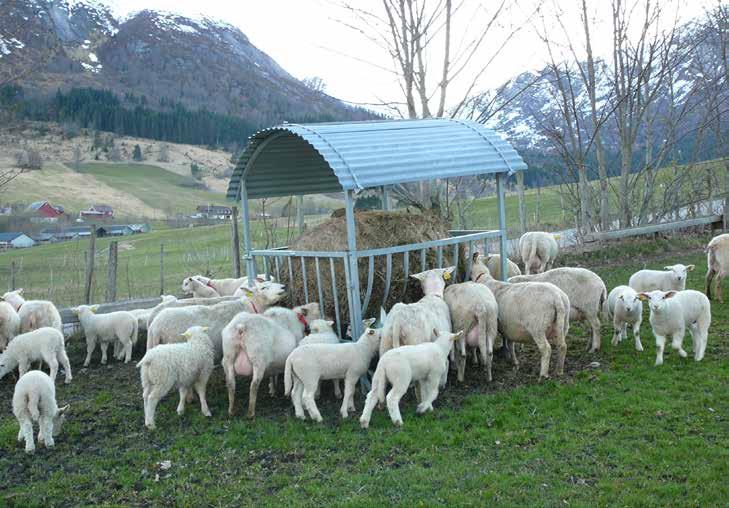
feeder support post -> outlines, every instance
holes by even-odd
[[[362,332],[362,320],[359,281],[357,252],[356,229],[354,214],[354,194],[352,190],[345,190],[345,206],[347,230],[348,250],[348,256],[350,280],[347,281],[347,289],[351,307],[350,324],[353,339],[357,340]]]
[[[246,263],[246,274],[248,278],[248,287],[253,288],[257,273],[255,262],[251,256],[251,252],[253,249],[251,238],[250,225],[250,217],[247,191],[245,181],[241,181],[241,206],[243,231],[244,249],[245,254],[244,259]]]
[[[504,173],[497,173],[497,193],[500,236],[500,255],[502,280],[507,282],[508,278],[507,263],[508,259],[507,234],[507,230],[505,212],[505,202],[504,187],[505,181],[508,175]]]

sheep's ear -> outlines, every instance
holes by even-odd
[[[409,276],[419,281],[422,281],[424,278],[424,273],[422,272],[420,273],[412,274]]]
[[[266,278],[259,276],[258,275],[255,279],[257,283],[258,282],[262,283],[266,281]]]
[[[638,297],[641,301],[645,301],[649,300],[649,296],[644,292],[640,292],[642,293],[638,293]]]
[[[382,323],[383,325],[387,317],[387,314],[384,308],[385,307],[381,307],[380,312],[380,317],[379,317],[381,325]]]
[[[376,330],[371,328],[368,328],[367,332],[369,336],[370,335],[374,335],[376,332]]]
[[[19,295],[22,295],[24,291],[24,288],[20,288],[15,291],[14,292]]]
[[[205,326],[203,328],[202,326],[202,330],[203,332],[207,332],[209,331],[209,327]]]
[[[190,338],[190,335],[189,330],[187,330],[180,335],[186,339]]]
[[[329,327],[333,327],[335,323],[333,320],[330,320],[326,321],[326,322]]]
[[[664,299],[667,299],[672,298],[677,295],[678,292],[676,291],[669,291],[664,295]]]
[[[61,414],[62,414],[69,410],[70,406],[70,404],[68,404],[58,409],[58,413]]]
[[[438,330],[434,328],[432,333],[434,337],[438,337],[439,336],[439,332]]]
[[[452,335],[451,339],[454,341],[460,340],[463,336],[465,331],[461,330],[460,331]]]
[[[240,290],[241,289],[246,297],[252,297],[254,293],[253,292],[251,289],[245,286],[241,286]]]
[[[624,301],[625,301],[624,297],[625,296],[621,294],[618,298],[619,300]]]
[[[478,262],[480,256],[481,256],[480,252],[476,251],[472,254],[472,262]]]
[[[686,266],[687,271],[693,271],[695,269],[695,265],[693,264]]]
[[[670,265],[672,266],[664,266],[664,270],[673,270],[674,266]]]
[[[363,324],[365,328],[369,328],[373,326],[376,321],[376,319],[374,318],[371,318],[363,320]]]
[[[90,307],[90,310],[94,313],[96,313],[98,311],[99,307],[99,305],[94,305]]]
[[[456,268],[457,267],[453,266],[447,268],[443,270],[443,279],[447,281],[448,280],[450,279],[452,275]]]

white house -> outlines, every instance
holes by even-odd
[[[31,247],[35,245],[35,241],[23,233],[17,232],[10,232],[8,233],[0,233],[0,248],[22,248]]]

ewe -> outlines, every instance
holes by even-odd
[[[20,376],[24,375],[31,367],[32,362],[44,361],[50,368],[51,379],[56,380],[59,364],[65,369],[65,383],[70,384],[72,376],[69,360],[65,350],[64,337],[56,328],[45,327],[19,335],[12,341],[0,356],[0,379],[18,367]]]
[[[527,232],[520,237],[519,244],[519,251],[525,267],[525,274],[529,275],[533,273],[541,273],[552,268],[554,262],[558,253],[558,245],[553,234],[545,232]]]
[[[10,304],[0,300],[0,352],[2,352],[11,340],[19,333],[20,323],[20,319],[14,307]]]
[[[570,321],[583,320],[590,324],[593,336],[588,344],[588,351],[594,352],[600,349],[601,335],[600,315],[607,299],[607,292],[605,284],[598,275],[588,269],[573,267],[564,267],[548,270],[539,274],[517,276],[510,278],[508,282],[537,282],[552,283],[560,289],[568,296],[570,303]]]
[[[194,388],[200,400],[202,414],[209,417],[211,413],[206,402],[206,386],[214,367],[214,349],[207,332],[207,327],[194,326],[185,331],[182,335],[187,342],[161,345],[147,352],[138,365],[142,383],[145,420],[145,426],[150,430],[155,428],[155,413],[157,404],[172,388],[178,387],[180,399],[177,409],[179,415],[183,414],[186,400]]]
[[[354,393],[357,381],[366,373],[372,358],[378,350],[380,341],[380,331],[372,328],[375,318],[363,321],[364,331],[358,341],[342,343],[312,343],[300,345],[289,355],[285,363],[285,393],[292,398],[296,416],[301,419],[305,419],[304,407],[308,411],[311,418],[319,423],[323,420],[315,402],[315,395],[320,381],[345,379],[344,395],[340,411],[342,418],[346,419],[350,410],[355,412]]]
[[[446,281],[450,279],[455,267],[450,267],[443,269],[434,269],[411,275],[414,278],[420,281],[424,295],[418,302],[410,304],[396,303],[384,319],[380,347],[381,358],[387,350],[404,345],[412,345],[433,340],[432,329],[451,331],[451,319],[449,309],[443,298]]]
[[[492,292],[498,304],[498,331],[510,341],[510,351],[514,364],[518,367],[514,346],[515,342],[526,343],[533,341],[537,346],[541,355],[540,378],[548,378],[551,351],[550,340],[558,348],[556,374],[562,376],[567,346],[565,341],[569,326],[570,304],[569,299],[564,292],[551,283],[534,282],[516,283],[507,283],[494,280],[481,260],[477,251],[473,256],[471,275],[473,281],[485,284]]]
[[[681,291],[685,289],[687,276],[687,272],[694,270],[695,265],[687,265],[678,264],[670,266],[665,266],[664,271],[643,269],[635,273],[630,277],[628,285],[637,292],[647,292],[656,290],[667,291]]]
[[[722,279],[729,275],[729,234],[722,234],[713,238],[706,247],[707,259],[706,287],[705,291],[708,298],[711,299],[711,288],[714,278],[716,282],[716,296],[719,302],[723,303],[721,292],[721,285]]]
[[[687,353],[683,350],[682,345],[686,327],[688,327],[693,340],[694,359],[698,362],[703,359],[708,339],[708,331],[711,321],[711,313],[710,302],[704,294],[694,290],[674,291],[665,291],[655,290],[650,292],[641,292],[639,295],[642,300],[649,301],[650,315],[650,321],[656,341],[657,353],[655,366],[663,365],[663,356],[666,340],[669,336],[672,340],[672,348],[678,351],[682,358],[687,357]]]
[[[36,450],[33,435],[33,422],[38,421],[39,425],[38,442],[49,448],[54,447],[54,437],[60,433],[69,405],[58,409],[55,393],[55,386],[52,379],[43,372],[35,370],[22,375],[15,386],[12,405],[14,414],[20,426],[18,441],[25,440],[25,453],[32,453]]]
[[[637,293],[633,289],[628,286],[621,285],[613,289],[608,296],[607,307],[608,316],[613,319],[614,332],[612,342],[613,347],[620,341],[627,338],[627,326],[631,324],[635,342],[635,347],[637,351],[643,351],[643,347],[640,339],[640,328],[642,321],[643,308],[642,303]]]
[[[50,301],[38,300],[25,300],[22,296],[23,288],[17,290],[5,293],[0,299],[11,304],[18,314],[20,321],[19,333],[24,333],[44,327],[50,327],[58,329],[63,334],[62,322],[60,314],[54,304]]]
[[[448,358],[454,342],[463,337],[463,331],[453,334],[448,331],[433,330],[432,335],[436,337],[435,341],[400,347],[387,351],[380,359],[373,377],[371,389],[367,395],[364,409],[359,421],[363,428],[368,428],[374,406],[378,403],[387,402],[388,411],[392,421],[396,426],[402,426],[403,423],[399,408],[399,401],[408,389],[411,383],[417,383],[420,394],[420,402],[415,410],[419,414],[433,410],[432,403],[437,398],[439,387],[445,386],[447,380]],[[385,398],[385,390],[388,382],[393,386]]]
[[[194,277],[188,277],[183,280],[182,287],[183,294],[192,295],[193,298],[214,298],[222,296],[211,286],[202,282]]]

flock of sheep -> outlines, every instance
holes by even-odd
[[[234,412],[236,377],[250,377],[248,416],[254,417],[259,384],[268,376],[270,395],[275,395],[278,375],[283,374],[285,394],[291,397],[296,417],[323,421],[316,404],[321,381],[333,381],[335,395],[342,400],[340,412],[343,419],[355,410],[354,395],[357,382],[366,374],[375,355],[380,356],[359,423],[367,429],[375,405],[386,405],[394,425],[403,425],[398,402],[414,384],[418,414],[433,410],[432,404],[445,384],[452,361],[459,381],[463,381],[470,349],[476,364],[481,363],[490,382],[495,339],[499,333],[508,345],[507,355],[518,366],[514,344],[534,342],[540,353],[540,378],[548,377],[552,346],[557,349],[556,376],[563,373],[570,320],[584,320],[591,326],[590,352],[600,349],[600,316],[613,319],[613,346],[627,337],[627,326],[632,327],[637,351],[644,350],[639,337],[644,301],[649,302],[650,322],[656,341],[656,365],[662,364],[666,340],[684,358],[683,340],[686,329],[692,334],[694,359],[699,362],[705,354],[711,317],[709,298],[712,284],[716,279],[716,294],[721,302],[720,282],[729,271],[729,234],[717,236],[707,245],[708,265],[705,293],[685,289],[687,273],[695,267],[678,264],[659,270],[642,270],[632,275],[627,285],[616,287],[608,294],[602,279],[588,269],[571,267],[551,269],[558,250],[552,234],[532,231],[521,237],[519,247],[526,274],[509,260],[509,282],[501,282],[499,256],[472,255],[471,281],[447,285],[456,268],[433,269],[410,276],[419,281],[424,296],[415,304],[396,303],[388,314],[381,310],[380,327],[374,328],[375,319],[364,320],[364,333],[355,341],[339,341],[332,322],[322,318],[317,302],[289,309],[275,305],[285,296],[284,285],[259,277],[249,286],[247,278],[215,280],[196,275],[183,280],[183,290],[193,297],[181,300],[167,295],[155,308],[97,314],[98,306],[75,307],[88,346],[84,366],[88,366],[98,343],[105,365],[110,344],[115,358],[129,363],[140,331],[147,333],[146,353],[139,363],[146,427],[154,429],[157,403],[174,387],[179,391],[179,415],[196,392],[204,415],[211,416],[206,399],[206,384],[217,363],[223,366],[229,400],[229,414]],[[33,421],[39,422],[38,441],[51,448],[69,406],[57,407],[54,379],[62,366],[67,384],[73,380],[70,363],[66,353],[61,318],[53,302],[24,300],[21,289],[3,294],[0,309],[0,378],[17,368],[21,377],[14,387],[13,408],[27,452],[34,452]],[[50,367],[50,376],[30,366],[37,361]]]

